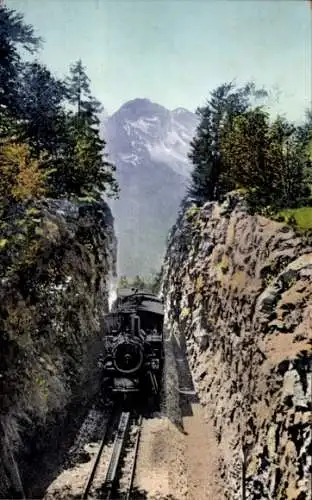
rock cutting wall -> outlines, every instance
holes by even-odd
[[[0,358],[0,454],[0,496],[5,497],[21,489],[19,474],[23,483],[30,471],[25,464],[31,460],[32,455],[52,445],[57,449],[62,433],[62,427],[69,415],[79,412],[84,401],[89,401],[100,388],[100,367],[97,360],[103,344],[100,328],[102,318],[108,309],[108,296],[110,281],[115,272],[116,243],[111,212],[105,203],[77,205],[66,201],[46,200],[35,205],[39,222],[37,243],[40,249],[37,259],[21,272],[1,280],[0,293],[1,322],[0,326],[2,342]]]
[[[312,249],[287,226],[256,215],[249,215],[243,199],[235,193],[230,193],[222,205],[210,201],[200,209],[193,207],[180,214],[177,222],[171,233],[164,265],[163,290],[168,328],[186,342],[188,358],[197,390],[208,417],[213,421],[221,455],[220,474],[224,487],[224,498],[234,500],[248,499],[311,500],[311,407],[312,395],[311,380],[312,358],[311,352],[312,310]]]

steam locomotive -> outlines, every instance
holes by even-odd
[[[111,312],[104,319],[105,339],[105,356],[103,362],[103,372],[106,387],[116,394],[128,395],[132,393],[150,396],[159,396],[161,384],[163,360],[164,356],[163,345],[163,327],[164,315],[162,302],[154,295],[148,292],[130,289],[118,290],[116,302],[112,306]]]

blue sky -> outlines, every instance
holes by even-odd
[[[81,57],[92,82],[92,90],[110,114],[126,101],[138,97],[146,97],[171,109],[182,106],[194,111],[198,105],[202,105],[211,90],[221,83],[235,79],[240,84],[252,79],[259,85],[264,85],[269,89],[279,89],[279,102],[272,105],[273,112],[283,112],[292,120],[299,120],[311,102],[311,78],[312,10],[307,0],[78,0],[4,0],[7,6],[24,13],[26,21],[32,24],[46,41],[38,56],[56,75],[65,76],[70,64]]]

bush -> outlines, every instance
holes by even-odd
[[[39,159],[32,158],[30,148],[27,144],[21,144],[14,142],[9,142],[2,147],[0,154],[0,166],[1,170],[0,185],[0,196],[2,200],[17,202],[22,202],[31,199],[42,197],[46,192],[46,182],[49,172],[42,169],[44,155],[42,154]]]

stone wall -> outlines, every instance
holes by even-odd
[[[312,276],[312,250],[289,226],[255,215],[249,215],[243,198],[231,192],[223,204],[207,203],[200,209],[193,207],[180,214],[170,236],[164,266],[162,293],[165,299],[167,327],[185,337],[189,361],[197,389],[208,418],[212,418],[222,457],[220,475],[224,484],[224,498],[234,500],[249,499],[310,500],[311,462],[311,410],[312,390],[311,386]]]
[[[103,346],[103,341],[100,327],[103,316],[108,311],[108,294],[111,277],[115,274],[116,244],[111,213],[106,203],[76,204],[63,200],[45,200],[35,205],[38,226],[36,230],[38,252],[35,258],[29,265],[1,280],[0,293],[1,323],[0,386],[0,438],[1,442],[0,495],[15,495],[21,488],[18,475],[23,479],[26,474],[25,465],[33,455],[52,444],[57,447],[62,434],[61,429],[70,412],[74,414],[97,393],[100,387],[100,369],[98,358]],[[14,258],[18,264],[18,255]]]

